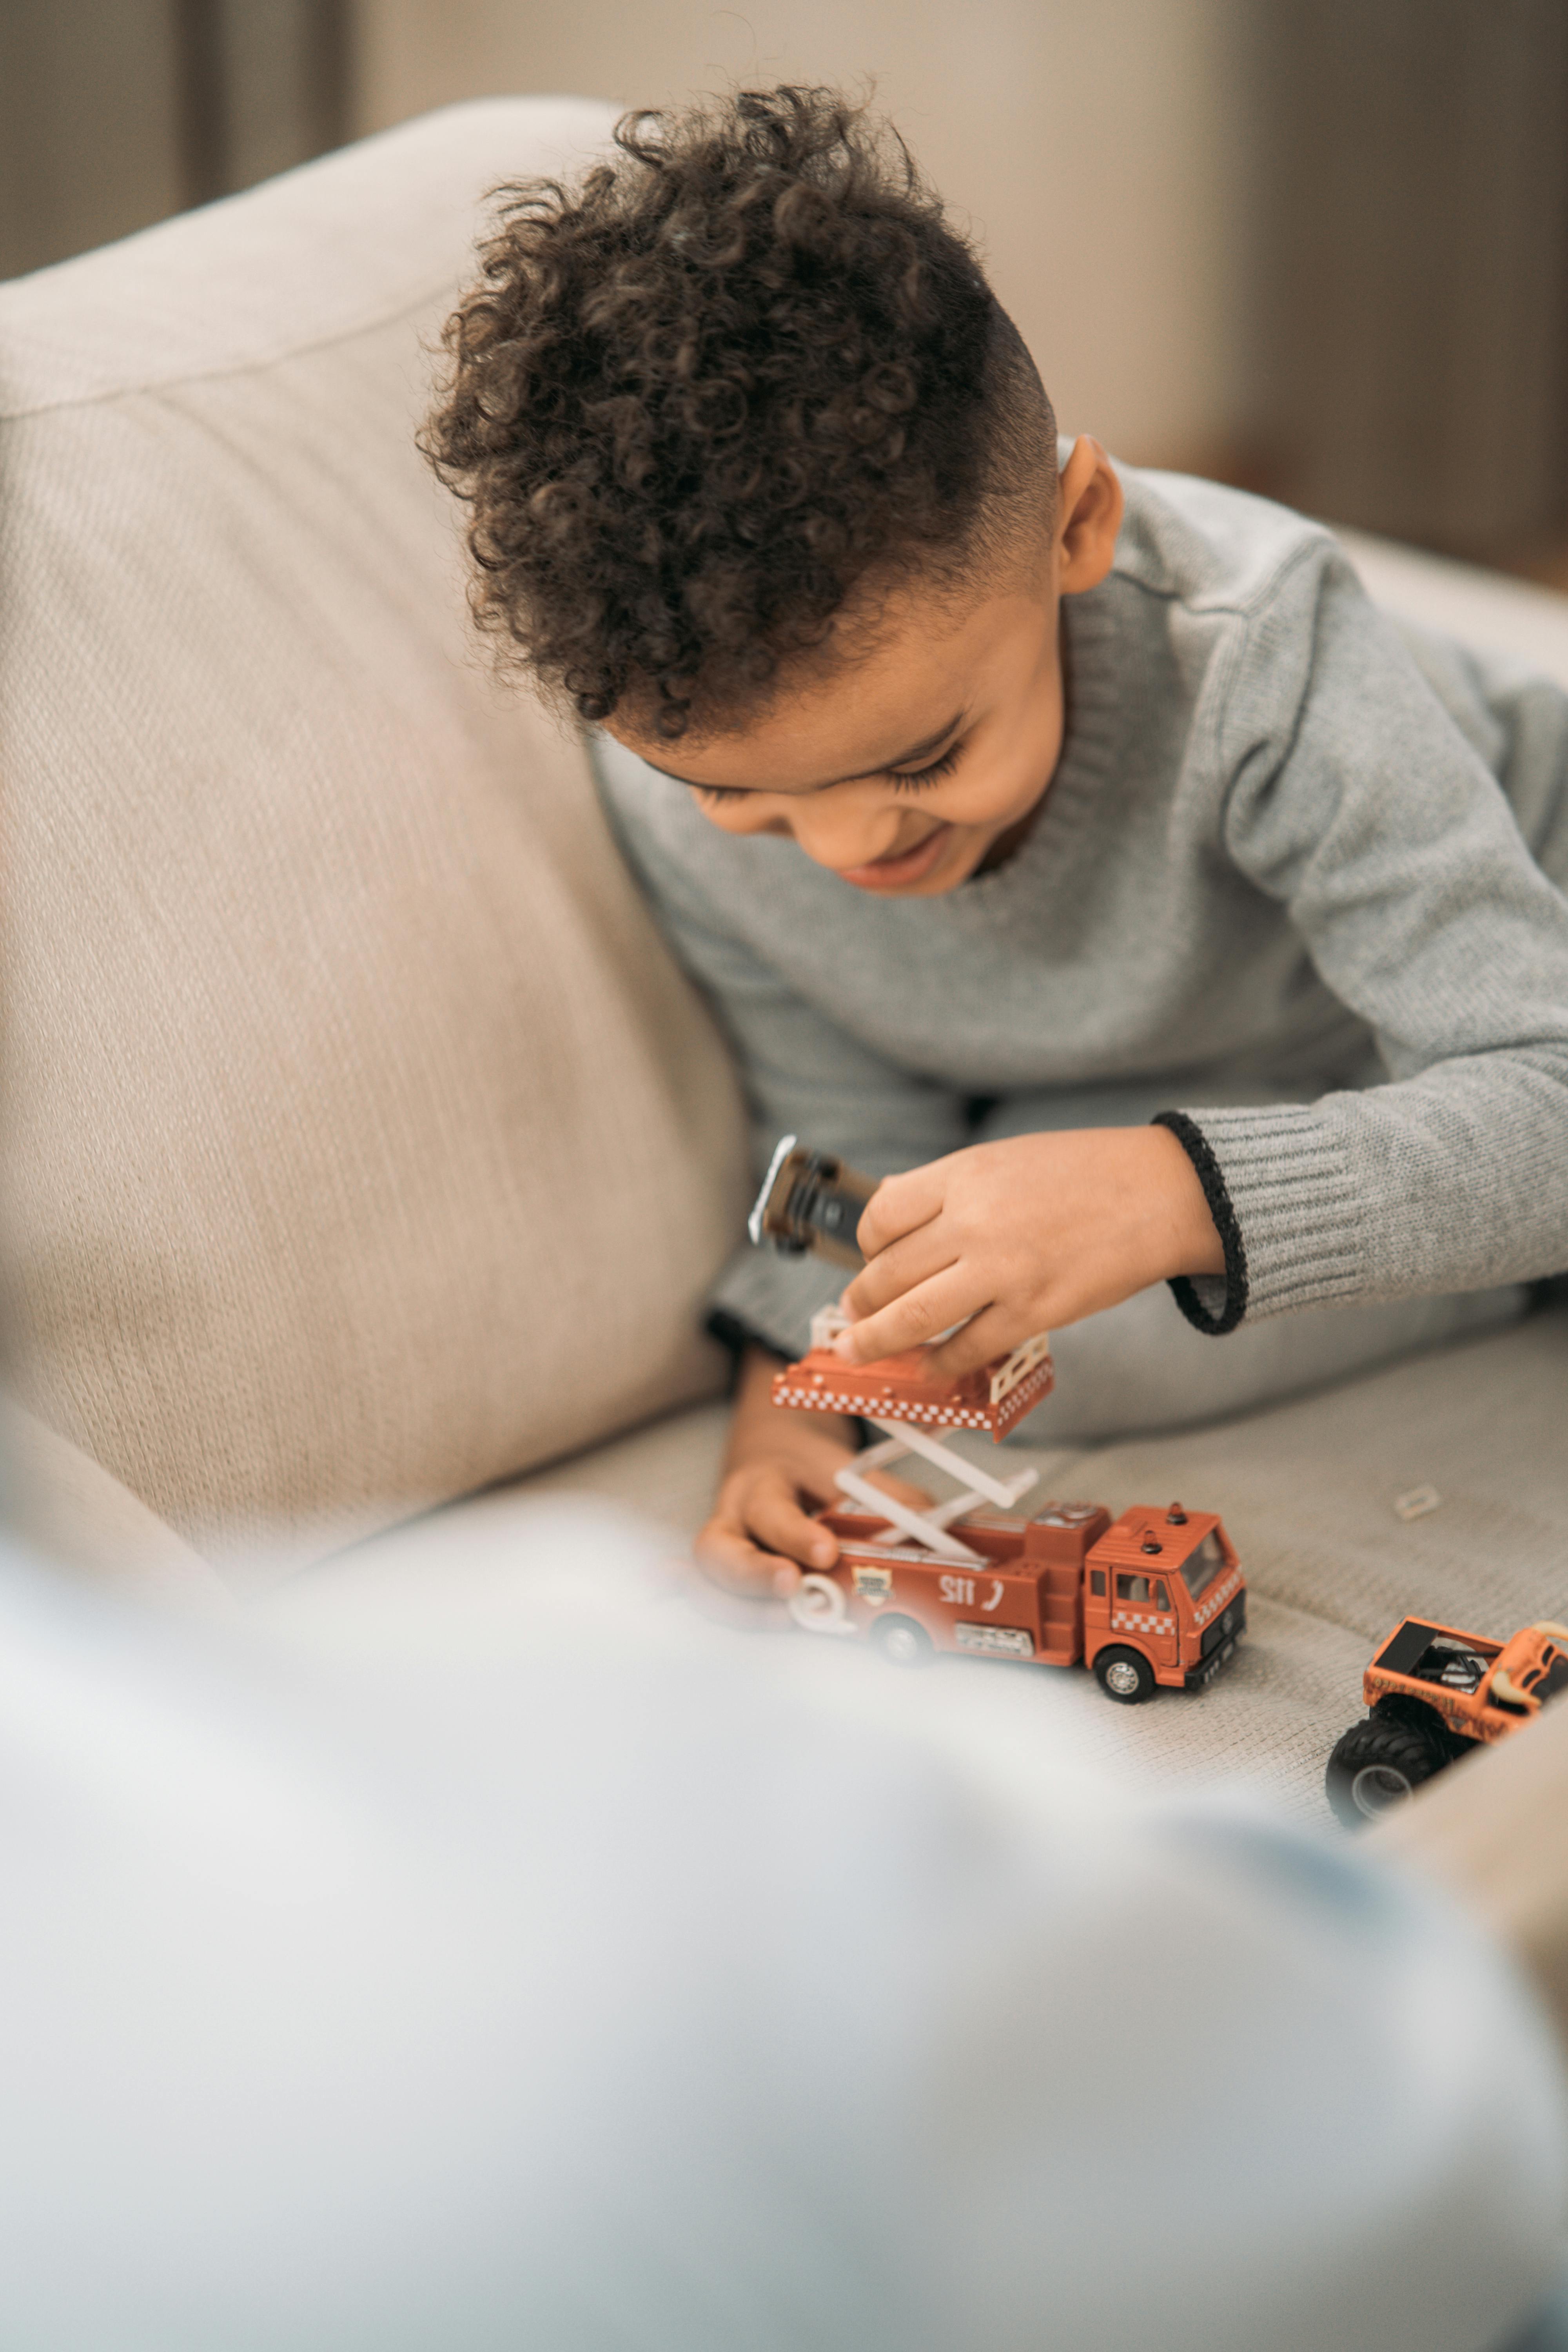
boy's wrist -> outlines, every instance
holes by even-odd
[[[1173,1266],[1168,1276],[1176,1300],[1186,1318],[1207,1335],[1220,1336],[1237,1327],[1246,1311],[1248,1294],[1247,1255],[1238,1221],[1215,1155],[1196,1122],[1181,1111],[1158,1112],[1151,1125],[1168,1135],[1185,1164],[1186,1219],[1192,1222],[1189,1254],[1197,1262]],[[1198,1242],[1196,1200],[1202,1202],[1203,1244]],[[1201,1297],[1195,1283],[1205,1276],[1210,1297]],[[1215,1294],[1221,1277],[1225,1286],[1223,1297]]]
[[[758,1421],[732,1430],[724,1465],[725,1475],[764,1463],[786,1468],[805,1486],[820,1485],[824,1472],[843,1454],[859,1451],[856,1423],[838,1415],[812,1415],[809,1429],[792,1429]]]
[[[1182,1114],[1162,1114],[1150,1124],[1162,1139],[1161,1158],[1166,1172],[1167,1205],[1172,1223],[1170,1276],[1221,1276],[1226,1270],[1226,1243],[1217,1224],[1208,1192],[1187,1139],[1173,1124]]]
[[[828,1414],[805,1416],[773,1405],[771,1395],[772,1380],[784,1360],[754,1341],[742,1359],[724,1466],[726,1475],[759,1462],[775,1462],[806,1473],[821,1466],[825,1451],[858,1450],[858,1433],[855,1423],[846,1416]]]

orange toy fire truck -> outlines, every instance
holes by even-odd
[[[1568,1688],[1568,1626],[1545,1620],[1516,1633],[1506,1643],[1430,1622],[1406,1618],[1389,1635],[1363,1675],[1367,1717],[1342,1735],[1331,1754],[1325,1775],[1326,1795],[1338,1818],[1352,1827],[1405,1801],[1421,1783],[1479,1745],[1496,1744],[1535,1718],[1543,1704]]]
[[[791,1602],[796,1622],[816,1633],[868,1637],[894,1664],[920,1664],[939,1650],[1060,1665],[1088,1664],[1109,1696],[1126,1704],[1148,1699],[1159,1685],[1190,1689],[1208,1683],[1232,1655],[1245,1623],[1245,1583],[1236,1553],[1217,1517],[1171,1507],[1133,1507],[1115,1520],[1100,1503],[1047,1503],[1031,1517],[1010,1507],[1039,1477],[1032,1468],[997,1476],[979,1471],[934,1433],[967,1428],[1000,1440],[1050,1391],[1054,1376],[1045,1334],[955,1381],[932,1379],[922,1349],[851,1369],[831,1344],[846,1318],[831,1307],[814,1318],[811,1350],[773,1380],[773,1401],[785,1407],[859,1416],[883,1434],[836,1478],[847,1503],[819,1514],[840,1542],[840,1559],[831,1572],[806,1574]],[[888,1497],[865,1475],[913,1451],[958,1479],[963,1491],[947,1502],[919,1510]]]

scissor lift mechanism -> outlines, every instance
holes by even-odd
[[[847,1498],[900,1529],[900,1536],[923,1545],[941,1557],[970,1564],[983,1561],[983,1556],[951,1532],[951,1526],[984,1500],[1006,1510],[1038,1481],[1038,1471],[1026,1467],[1003,1477],[980,1470],[932,1434],[929,1428],[861,1411],[859,1416],[881,1433],[881,1442],[858,1454],[854,1465],[837,1472],[835,1485]],[[894,1499],[871,1483],[867,1472],[889,1466],[913,1452],[957,1481],[962,1492],[923,1512]],[[848,1320],[837,1307],[821,1309],[812,1321],[813,1348],[828,1348]],[[939,1427],[950,1418],[939,1408],[927,1408]]]

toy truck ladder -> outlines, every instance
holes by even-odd
[[[968,1564],[983,1563],[983,1556],[951,1532],[951,1526],[984,1500],[1006,1509],[1038,1481],[1038,1471],[1027,1467],[1005,1477],[983,1472],[932,1434],[931,1426],[951,1426],[963,1417],[956,1401],[952,1408],[927,1407],[927,1426],[880,1416],[859,1406],[859,1415],[882,1433],[881,1442],[860,1453],[854,1465],[837,1472],[835,1484],[845,1496],[900,1530],[900,1537],[916,1542],[940,1557]],[[931,1463],[958,1482],[962,1492],[923,1512],[894,1499],[871,1483],[867,1472],[889,1466],[912,1453]],[[838,1308],[828,1306],[812,1318],[812,1347],[827,1349],[848,1320]]]

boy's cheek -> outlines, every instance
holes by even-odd
[[[717,829],[731,837],[742,838],[761,835],[792,837],[794,829],[785,818],[750,803],[744,806],[716,805],[703,801],[700,795],[694,793],[689,796],[701,815]]]
[[[700,793],[693,792],[689,796],[691,803],[704,819],[717,829],[728,833],[735,833],[742,829],[735,821],[731,811],[707,802]]]

